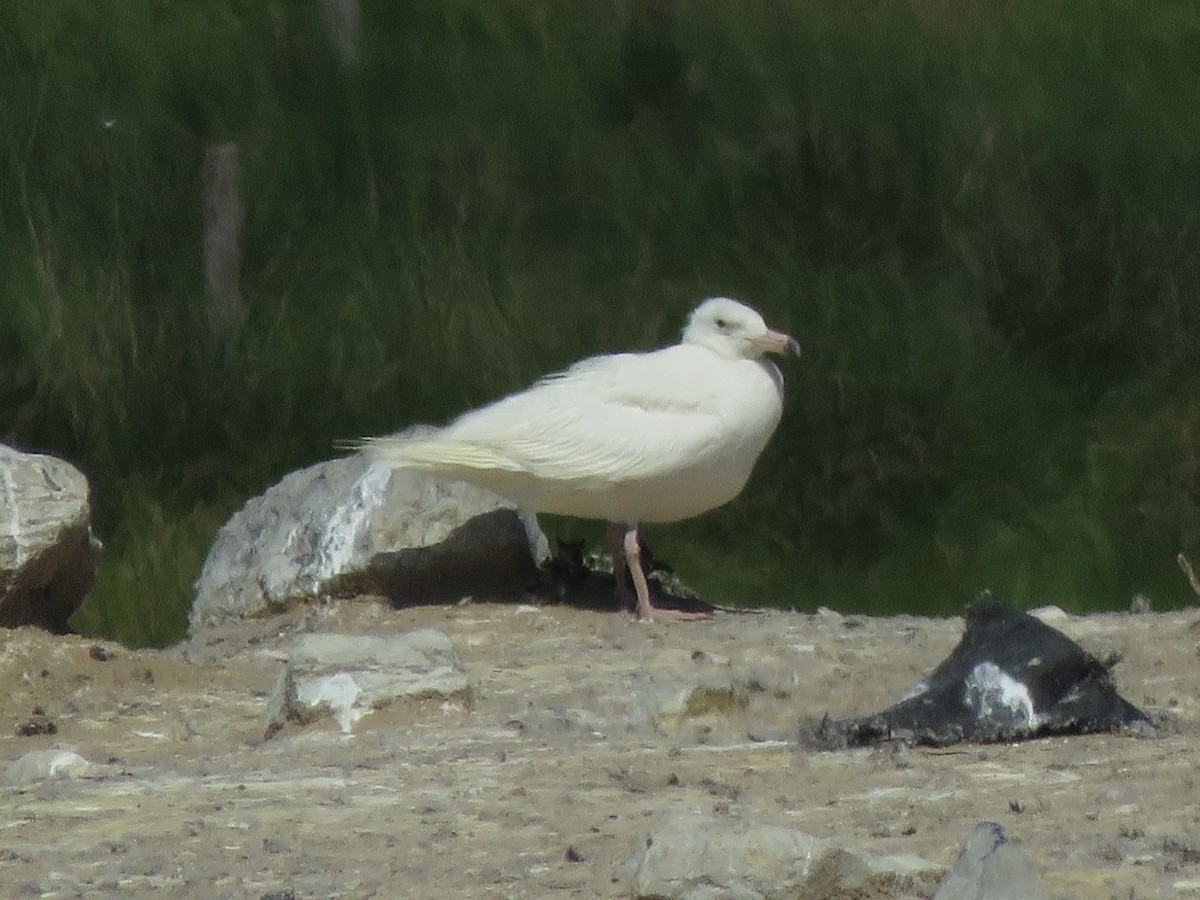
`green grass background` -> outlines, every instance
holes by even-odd
[[[694,303],[712,293],[742,297],[803,342],[804,357],[784,364],[789,394],[783,423],[740,500],[697,521],[647,530],[655,550],[715,601],[880,612],[952,612],[984,585],[1024,606],[1055,602],[1073,611],[1123,607],[1140,591],[1161,608],[1196,602],[1174,561],[1180,550],[1200,559],[1200,9],[1193,2],[856,0],[827,2],[660,0],[566,4],[543,0],[364,0],[360,62],[340,64],[317,0],[8,0],[0,35],[0,441],[69,457],[92,478],[96,526],[107,546],[99,583],[75,621],[81,630],[138,644],[165,644],[182,636],[195,575],[216,530],[239,505],[292,469],[329,456],[335,440],[447,419],[585,355],[671,343]],[[200,179],[204,147],[225,140],[240,146],[245,203],[244,324],[225,340],[211,335],[204,312]],[[598,537],[596,527],[558,520],[552,530]]]

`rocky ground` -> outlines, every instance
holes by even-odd
[[[1200,616],[1196,612],[1051,618],[1051,622],[1098,656],[1121,653],[1116,679],[1128,700],[1175,719],[1155,736],[1099,735],[937,749],[892,747],[817,754],[796,749],[799,719],[865,713],[887,707],[949,652],[961,633],[962,620],[723,612],[711,623],[640,624],[623,615],[569,607],[472,604],[398,609],[359,599],[223,626],[169,651],[144,651],[26,628],[4,632],[0,649],[0,771],[0,896],[409,897],[617,897],[635,894],[651,840],[661,850],[688,828],[734,833],[774,825],[868,854],[925,860],[905,882],[845,896],[929,897],[977,821],[997,821],[1035,864],[1054,896],[1097,898],[1200,896]],[[348,735],[329,720],[264,736],[265,708],[293,638],[304,630],[383,635],[427,627],[449,634],[468,672],[469,696],[398,703],[364,717]],[[32,751],[59,749],[57,777],[44,778]]]

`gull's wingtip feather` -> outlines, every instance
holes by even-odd
[[[334,448],[340,451],[350,453],[364,452],[376,457],[395,455],[394,450],[436,433],[438,429],[433,426],[422,424],[416,424],[392,434],[380,436],[366,436],[357,438],[341,439],[334,442]]]
[[[448,476],[459,476],[477,470],[520,471],[520,466],[493,449],[465,442],[423,439],[420,435],[429,433],[427,429],[414,436],[407,431],[399,435],[364,438],[356,442],[358,449],[367,454],[373,462],[396,468],[404,468]]]
[[[352,439],[341,439],[334,441],[333,446],[336,451],[347,453],[356,453],[364,450],[371,444],[374,439],[369,437],[363,437]]]

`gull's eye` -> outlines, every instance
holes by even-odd
[[[715,325],[719,330],[724,332],[730,330],[730,323],[726,319],[722,318],[717,318],[715,321]]]

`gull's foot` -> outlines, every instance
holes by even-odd
[[[709,612],[697,612],[655,607],[651,605],[645,608],[639,607],[637,611],[637,620],[642,621],[694,621],[711,620],[714,616]]]

